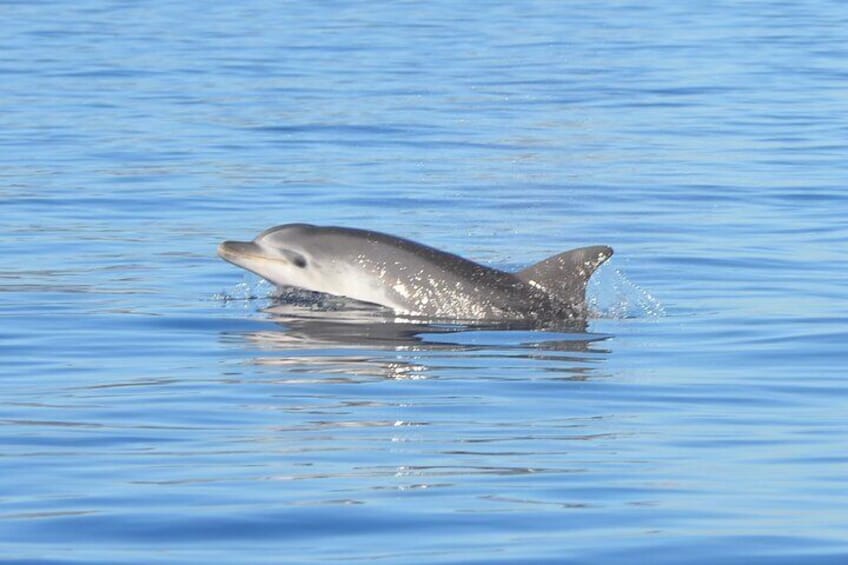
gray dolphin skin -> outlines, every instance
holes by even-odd
[[[287,224],[265,230],[251,242],[225,241],[218,246],[218,253],[221,258],[256,274],[280,287],[293,287],[350,298],[391,308],[398,314],[436,319],[546,321],[586,319],[585,292],[589,278],[614,252],[609,246],[591,246],[560,253],[515,273],[501,271],[413,241],[373,231],[341,227],[323,227],[306,224]]]

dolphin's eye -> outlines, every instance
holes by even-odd
[[[283,249],[278,251],[281,257],[289,263],[299,268],[306,268],[308,263],[306,257],[298,252],[288,249]]]

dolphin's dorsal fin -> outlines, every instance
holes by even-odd
[[[514,274],[518,278],[554,298],[565,303],[576,306],[582,306],[585,301],[585,291],[589,279],[596,269],[613,255],[613,249],[607,246],[592,246],[572,250],[555,255],[533,265]]]

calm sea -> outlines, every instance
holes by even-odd
[[[7,563],[610,563],[848,563],[848,9],[841,0],[788,2],[267,2],[0,1],[0,402],[0,561]],[[589,290],[596,314],[585,334],[379,323],[338,300],[269,299],[273,288],[214,256],[219,240],[248,239],[269,226],[292,222],[363,227],[412,238],[511,271],[571,247],[609,243],[617,255],[595,275]]]

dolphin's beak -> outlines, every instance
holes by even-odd
[[[239,259],[252,258],[262,258],[264,255],[261,248],[253,242],[225,241],[218,246],[218,255],[223,259],[234,264],[239,265]]]

